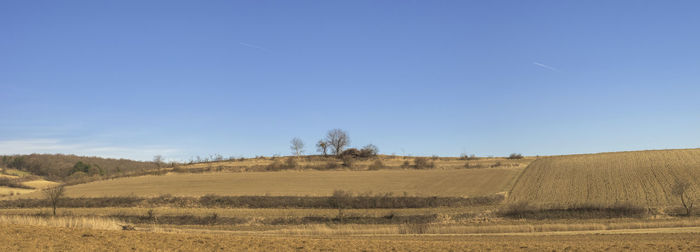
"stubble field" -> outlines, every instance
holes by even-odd
[[[389,170],[367,171],[299,171],[261,172],[220,172],[196,174],[173,174],[158,176],[147,176],[123,178],[112,180],[101,181],[67,187],[67,196],[74,197],[137,196],[156,196],[166,194],[178,196],[201,196],[209,194],[238,196],[243,195],[296,196],[327,196],[332,194],[334,190],[344,190],[359,193],[392,193],[396,195],[441,196],[477,196],[488,195],[507,191],[523,168],[489,168],[487,169],[469,169],[447,170],[436,169],[426,170]]]

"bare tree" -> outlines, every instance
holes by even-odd
[[[329,147],[328,142],[327,142],[323,140],[319,140],[316,145],[317,149],[317,151],[323,153],[324,158],[326,155],[327,157],[327,152]]]
[[[340,156],[344,148],[350,144],[350,139],[347,133],[347,132],[344,131],[340,129],[334,129],[332,130],[331,130],[327,133],[326,140],[331,148],[332,154]]]
[[[290,147],[293,152],[296,156],[300,156],[303,152],[304,144],[302,140],[298,138],[294,137],[290,142]]]
[[[689,195],[690,191],[691,184],[686,180],[677,180],[675,184],[673,185],[671,193],[675,196],[680,197],[681,202],[686,211],[686,216],[690,216],[693,210],[694,201],[693,197]]]
[[[163,160],[162,155],[155,155],[153,158],[153,161],[159,168],[163,162]]]
[[[44,196],[48,200],[51,205],[53,209],[53,215],[56,216],[56,212],[57,204],[62,197],[65,191],[63,185],[47,188],[42,191]]]
[[[376,146],[372,144],[369,144],[365,146],[360,150],[360,156],[363,157],[373,157],[377,156],[379,151],[377,146],[376,148]]]

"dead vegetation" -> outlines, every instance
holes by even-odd
[[[13,215],[0,215],[0,223],[5,224],[10,224],[34,226],[48,226],[55,227],[78,228],[84,228],[106,230],[121,230],[121,224],[114,219],[101,217],[83,217],[85,216],[77,217],[70,216],[50,217],[33,216]]]

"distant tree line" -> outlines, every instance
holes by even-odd
[[[160,167],[160,163],[138,161],[123,159],[114,159],[95,157],[85,157],[73,155],[55,154],[31,154],[29,155],[5,155],[0,157],[0,166],[18,170],[28,172],[34,175],[43,176],[50,180],[59,181],[66,181],[83,177],[103,177],[156,170]]]

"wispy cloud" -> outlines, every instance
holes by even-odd
[[[105,157],[110,158],[126,158],[138,160],[149,160],[156,155],[162,155],[167,158],[169,154],[174,154],[179,152],[177,149],[160,146],[140,146],[136,147],[114,146],[98,143],[71,143],[58,139],[46,138],[48,139],[24,139],[0,141],[0,154],[20,154],[43,153],[55,154],[55,153]]]
[[[241,45],[247,47],[256,49],[266,51],[270,51],[267,48],[257,45],[241,42],[238,43]]]
[[[534,65],[547,69],[553,71],[557,71],[559,70],[554,67],[544,64],[537,62],[533,62]]]

